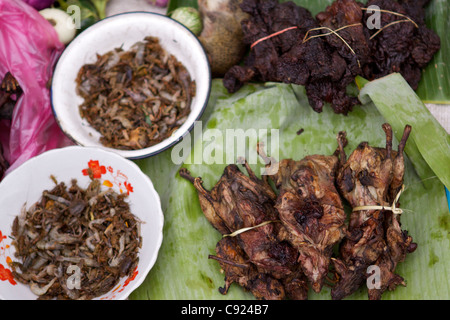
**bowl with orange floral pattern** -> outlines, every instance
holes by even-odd
[[[164,218],[159,197],[150,178],[133,162],[115,153],[94,147],[71,146],[46,152],[29,160],[7,175],[0,184],[0,300],[56,299],[64,298],[71,299],[124,300],[142,283],[156,262],[163,237]],[[55,193],[62,184],[70,191],[59,194]]]

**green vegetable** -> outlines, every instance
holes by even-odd
[[[167,11],[169,14],[176,9],[180,7],[191,7],[198,8],[198,0],[170,0],[167,7]]]
[[[173,11],[169,16],[173,19],[178,21],[184,25],[189,29],[196,35],[198,36],[201,32],[203,28],[202,20],[200,14],[198,10],[192,7],[180,7]]]
[[[98,15],[100,19],[104,19],[106,16],[106,6],[109,1],[110,0],[90,0],[95,7],[97,11]]]
[[[346,129],[349,143],[345,150],[349,153],[362,141],[367,141],[374,146],[385,146],[385,135],[380,126],[387,120],[378,112],[379,103],[377,97],[384,92],[385,86],[366,84],[366,93],[374,100],[356,108],[348,116],[336,115],[328,106],[319,114],[310,109],[304,87],[291,85],[270,83],[264,85],[248,84],[234,94],[228,94],[220,79],[215,79],[213,83],[209,104],[202,118],[204,129],[217,129],[225,135],[227,129],[267,129],[269,134],[272,128],[279,129],[279,158],[300,159],[309,154],[332,154],[336,148],[336,133]],[[221,235],[208,223],[201,210],[196,191],[190,183],[178,176],[179,166],[173,163],[170,149],[159,155],[148,159],[136,161],[141,169],[154,181],[167,181],[154,185],[160,195],[165,216],[164,238],[157,262],[143,284],[131,294],[130,299],[254,299],[251,295],[234,283],[225,297],[220,294],[217,289],[225,283],[218,262],[208,259],[208,254],[215,254],[215,246]],[[447,244],[450,239],[450,218],[444,188],[439,179],[430,179],[426,189],[411,162],[416,160],[406,155],[405,190],[400,199],[403,210],[402,225],[418,244],[417,250],[406,257],[405,262],[400,263],[396,271],[405,278],[408,287],[399,287],[394,291],[385,293],[382,299],[450,299],[450,285],[447,274],[450,267],[450,251]],[[194,164],[184,165],[193,175],[202,177],[206,188],[211,188],[221,176],[225,164]],[[410,93],[408,87],[394,76],[384,79],[386,86],[391,86],[399,92],[389,98],[393,105],[410,98],[399,93]],[[204,162],[214,156],[205,151],[205,145],[196,142],[189,158],[206,152]],[[310,293],[310,299],[330,299],[330,289],[326,287],[320,294]],[[363,288],[348,298],[367,300],[367,291]],[[431,115],[423,113],[421,120],[432,125]],[[250,165],[258,175],[263,163]],[[248,146],[249,158],[256,148],[253,143]],[[220,139],[207,144],[220,145]],[[395,149],[399,140],[394,140]],[[303,128],[303,134],[296,133]],[[269,155],[272,148],[266,148]]]

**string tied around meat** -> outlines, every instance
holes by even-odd
[[[332,29],[327,27],[321,27],[313,28],[307,31],[304,38],[302,43],[304,43],[309,40],[313,38],[324,36],[328,36],[328,35],[332,34],[336,35],[339,39],[343,41],[344,43],[349,49],[355,57],[357,61],[359,67],[361,67],[360,62],[358,58],[356,58],[357,55],[353,49],[342,36],[340,36],[337,32],[347,28],[349,27],[360,26],[363,24],[359,23],[355,23],[357,24],[353,24],[345,26],[344,26],[335,30]],[[323,29],[327,30],[330,32],[316,35],[308,37],[309,32],[319,30],[323,30]]]
[[[397,204],[399,199],[405,188],[403,184],[400,190],[397,194],[393,202],[391,207],[385,206],[360,206],[353,208],[353,211],[373,210],[381,210],[392,211],[394,214],[399,215],[403,213],[402,209],[396,207],[396,203]]]
[[[336,35],[339,39],[343,41],[345,45],[349,48],[353,55],[356,57],[356,55],[353,49],[342,36],[339,35],[338,32],[349,27],[362,26],[362,23],[354,23],[356,24],[347,25],[334,30],[330,28],[326,27],[320,27],[309,29],[306,33],[302,42],[302,44],[313,38],[327,36],[332,34]],[[416,22],[409,17],[403,14],[383,9],[371,8],[361,8],[361,10],[388,13],[405,18],[406,19],[394,21],[382,27],[369,38],[371,40],[375,37],[381,32],[385,29],[391,26],[399,23],[408,22],[413,24],[417,28],[419,27]],[[291,30],[298,29],[298,26],[291,26],[268,35],[257,40],[251,44],[250,49],[252,49],[258,44],[273,37],[277,36]],[[328,33],[324,33],[308,37],[308,35],[311,31],[324,30],[324,29],[329,31]],[[359,67],[361,67],[359,60],[356,58],[358,63]]]
[[[266,40],[279,35],[285,32],[291,30],[299,28],[297,26],[293,26],[281,30],[277,32],[271,34],[267,36],[261,38],[252,43],[250,47],[252,50],[254,46],[255,46],[261,42],[265,41]]]
[[[251,230],[254,229],[267,225],[271,223],[280,222],[279,220],[271,220],[269,221],[265,221],[255,226],[242,228],[237,230],[232,233],[223,235],[223,238],[228,237],[234,237],[240,234]]]
[[[369,38],[371,40],[386,28],[388,27],[399,23],[408,22],[412,23],[416,28],[420,28],[419,27],[416,22],[409,17],[403,14],[383,9],[371,8],[361,8],[361,10],[367,11],[371,11],[387,13],[406,18],[403,20],[399,20],[389,23],[381,28],[376,32]]]
[[[353,24],[341,27],[335,30],[327,27],[320,27],[309,29],[306,33],[303,39],[302,44],[314,38],[318,37],[327,36],[332,34],[336,35],[339,39],[343,41],[344,43],[349,49],[355,57],[356,57],[356,53],[343,37],[338,34],[338,32],[345,29],[350,27],[361,26],[361,23]],[[297,26],[293,26],[281,30],[259,39],[253,43],[252,43],[250,47],[251,49],[259,43],[266,40],[279,35],[290,30],[297,29]],[[327,30],[330,32],[315,35],[308,37],[309,33],[313,31],[317,31],[319,30]],[[359,60],[356,58],[358,65],[361,67]]]

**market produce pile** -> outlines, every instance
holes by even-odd
[[[407,232],[401,229],[400,218],[401,210],[390,206],[397,205],[399,194],[402,190],[404,171],[404,149],[411,130],[407,125],[397,151],[392,150],[393,133],[390,125],[385,122],[386,148],[370,147],[367,142],[362,142],[347,159],[344,148],[347,143],[345,131],[338,134],[338,147],[333,155],[310,155],[300,160],[284,159],[279,162],[266,156],[260,145],[258,152],[266,164],[267,170],[261,181],[253,172],[246,161],[243,162],[248,174],[243,174],[235,164],[228,165],[216,186],[210,192],[204,188],[200,177],[194,178],[184,167],[179,171],[180,176],[192,182],[197,190],[202,210],[208,220],[223,236],[216,246],[216,256],[209,256],[219,262],[225,274],[225,287],[220,289],[221,294],[226,294],[231,283],[236,282],[259,299],[307,299],[309,284],[315,292],[320,292],[331,271],[336,275],[331,295],[333,299],[342,299],[354,293],[369,276],[366,271],[369,266],[377,266],[383,271],[379,287],[369,288],[369,299],[378,301],[385,290],[393,290],[399,285],[406,285],[401,276],[395,274],[396,265],[405,259],[406,254],[414,251],[417,246]],[[344,198],[354,209],[347,226],[343,203]],[[333,248],[339,244],[339,254],[333,254]],[[272,189],[269,178],[274,182],[277,192]]]
[[[330,103],[335,112],[346,114],[359,102],[358,98],[347,94],[347,88],[359,74],[370,81],[394,72],[401,73],[413,89],[417,89],[421,74],[421,69],[426,66],[440,47],[440,38],[425,25],[425,6],[430,0],[413,1],[371,0],[365,5],[352,0],[337,0],[314,18],[308,10],[291,2],[280,3],[276,0],[244,0],[240,8],[251,17],[242,21],[243,42],[250,47],[250,51],[243,64],[234,66],[224,75],[224,85],[230,93],[238,91],[244,83],[251,81],[272,81],[304,85],[312,108],[317,112],[321,112],[325,103]],[[368,23],[374,14],[381,14],[379,28],[369,27]]]
[[[292,298],[306,299],[307,293],[307,287],[297,263],[297,252],[288,242],[279,239],[281,225],[270,223],[253,230],[239,234],[234,238],[225,237],[218,243],[216,248],[217,256],[212,258],[218,260],[225,272],[226,278],[225,287],[220,289],[222,293],[226,294],[230,285],[235,281],[252,292],[256,297],[267,300],[282,299],[287,295]],[[241,229],[276,220],[278,215],[274,206],[276,195],[267,182],[259,180],[246,164],[249,177],[242,173],[235,164],[226,167],[223,175],[217,185],[210,192],[203,188],[201,178],[193,178],[188,171],[181,169],[180,175],[192,182],[199,192],[199,197],[203,212],[210,223],[223,235],[227,235]]]

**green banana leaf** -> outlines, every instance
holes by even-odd
[[[431,0],[426,9],[426,20],[427,26],[433,30],[440,36],[441,42],[441,49],[423,71],[422,76],[417,92],[418,96],[426,103],[441,104],[450,104],[450,38],[447,33],[450,28],[450,0]],[[326,6],[331,4],[334,0],[292,0],[298,5],[305,7],[314,15],[324,10]],[[168,6],[168,12],[172,11],[178,7],[185,6],[197,7],[197,0],[171,0]],[[290,0],[282,0],[279,2],[285,2]],[[368,1],[360,1],[365,3]]]
[[[450,96],[450,55],[450,38],[447,31],[450,30],[450,19],[448,18],[450,14],[450,0],[432,0],[428,6],[426,12],[426,22],[428,27],[436,32],[440,36],[441,42],[441,48],[433,58],[422,74],[422,79],[417,90],[419,97],[426,103],[445,104],[449,104]]]
[[[203,132],[212,131],[225,137],[228,129],[234,129],[267,131],[269,144],[266,149],[269,155],[274,155],[273,151],[279,150],[277,157],[299,159],[311,154],[332,154],[337,147],[336,134],[342,130],[347,131],[348,145],[346,149],[348,155],[361,141],[367,141],[374,146],[385,146],[385,136],[381,126],[387,121],[378,110],[375,98],[354,109],[348,116],[334,114],[329,107],[319,114],[313,111],[309,104],[303,87],[279,83],[247,84],[235,94],[229,94],[217,78],[213,83],[210,100],[206,112],[201,119]],[[136,162],[152,180],[161,198],[165,215],[164,238],[157,262],[142,285],[130,295],[130,299],[162,299],[166,300],[199,299],[254,299],[251,295],[236,284],[232,285],[227,295],[221,295],[217,289],[225,283],[218,262],[208,259],[208,254],[215,254],[215,246],[221,235],[211,226],[202,213],[196,191],[192,185],[177,174],[179,166],[172,161],[178,145],[157,156]],[[405,278],[406,286],[384,294],[382,299],[450,299],[450,284],[448,280],[450,275],[450,216],[443,184],[436,178],[429,179],[426,188],[407,154],[405,161],[406,169],[404,181],[406,188],[400,199],[403,208],[402,225],[418,245],[417,251],[407,256],[405,261],[398,266],[396,272]],[[212,159],[226,160],[226,155],[233,151],[236,158],[240,155],[237,147],[220,155],[224,143],[220,135],[201,144],[197,140],[187,160],[192,164],[183,164],[195,176],[202,176],[205,188],[209,189],[218,181],[226,164],[204,164]],[[320,294],[310,292],[309,299],[330,299],[330,289],[325,287]],[[256,141],[249,139],[244,155],[251,159],[256,149]],[[347,299],[367,299],[367,291],[362,288]],[[258,176],[263,168],[263,163],[256,161],[250,165]],[[369,87],[371,98],[379,95],[382,86]],[[397,92],[409,92],[410,87],[395,82]],[[198,155],[203,156],[203,164],[198,164],[195,160]],[[216,153],[211,152],[211,147],[215,147]],[[390,81],[391,75],[383,80]],[[395,139],[394,147],[399,143]],[[296,133],[303,129],[301,134]]]
[[[404,78],[399,74],[393,74],[388,77],[383,78],[367,83],[362,89],[359,96],[360,101],[366,103],[372,100],[384,118],[389,120],[397,139],[401,139],[402,132],[406,124],[410,125],[414,128],[410,135],[410,141],[406,146],[405,151],[409,156],[413,163],[416,171],[422,179],[428,179],[436,175],[447,188],[450,188],[450,136],[432,115],[420,99],[408,85]],[[405,88],[399,92],[398,88]]]

